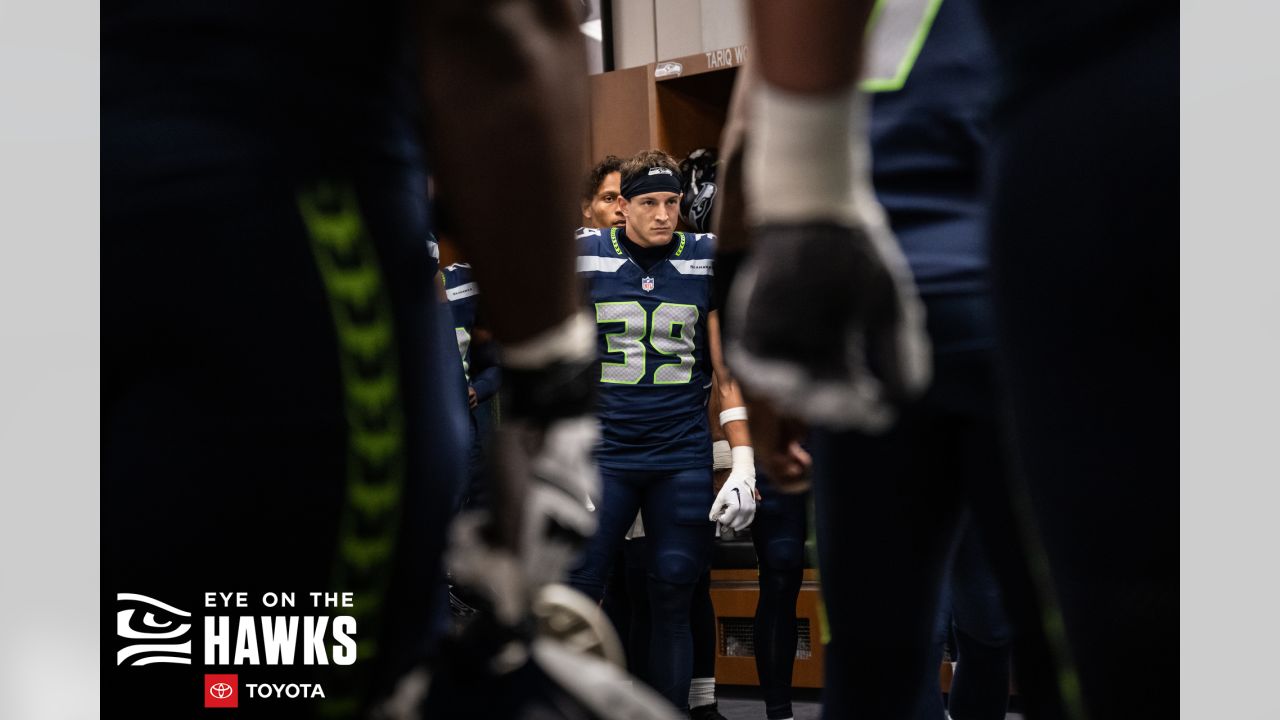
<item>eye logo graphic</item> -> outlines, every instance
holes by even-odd
[[[238,708],[238,674],[205,674],[205,685],[204,708]]]
[[[191,623],[182,619],[191,619],[191,613],[179,609],[144,595],[129,593],[117,593],[117,602],[129,605],[117,611],[117,636],[129,641],[137,641],[126,645],[117,652],[117,665],[139,666],[159,663],[191,665],[192,642],[188,637],[184,642],[178,642],[191,630]],[[140,614],[142,619],[135,625],[135,617]]]

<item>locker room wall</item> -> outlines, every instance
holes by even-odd
[[[659,61],[746,44],[748,36],[746,0],[613,0],[614,68],[619,69],[636,67]]]

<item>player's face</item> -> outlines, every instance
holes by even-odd
[[[585,226],[597,228],[620,227],[625,226],[625,219],[619,207],[620,191],[620,172],[615,171],[606,175],[598,187],[596,192],[589,205],[583,207],[583,217]]]
[[[667,244],[671,241],[679,215],[679,205],[682,194],[669,192],[653,192],[622,200],[622,211],[626,219],[626,236],[643,247],[651,247]]]

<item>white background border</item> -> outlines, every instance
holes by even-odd
[[[1280,229],[1280,64],[1278,60],[1280,4],[1253,0],[1241,3],[1182,3],[1181,77],[1181,439],[1181,689],[1183,718],[1272,718],[1280,714],[1280,520]]]
[[[85,0],[0,0],[0,478],[0,553],[0,718],[93,718],[99,716],[100,455],[99,308],[99,7]]]

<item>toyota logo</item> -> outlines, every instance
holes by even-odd
[[[211,696],[217,699],[225,699],[231,696],[234,692],[233,688],[230,684],[223,682],[218,682],[210,686],[209,691]]]

